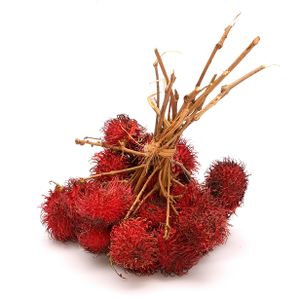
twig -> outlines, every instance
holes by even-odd
[[[245,80],[249,78],[255,74],[266,68],[266,66],[265,65],[261,65],[243,76],[237,80],[227,85],[225,85],[221,88],[221,92],[212,100],[201,110],[195,115],[194,120],[196,121],[207,111],[215,105],[225,96],[229,93],[231,89],[232,89]]]
[[[130,218],[129,217],[134,209],[136,205],[137,204],[138,204],[143,193],[149,183],[154,175],[155,175],[158,170],[159,170],[160,166],[159,164],[153,171],[147,179],[146,181],[142,187],[135,200],[130,208],[127,213],[124,219]]]
[[[142,164],[140,165],[128,168],[106,172],[104,172],[96,174],[89,176],[90,177],[81,178],[81,180],[87,180],[97,178],[102,176],[111,175],[115,175],[120,173],[131,172],[145,167],[145,164]]]
[[[235,68],[250,52],[259,42],[260,38],[257,36],[234,61],[220,76],[213,81],[212,85],[207,88],[202,95],[201,95],[196,99],[194,104],[191,109],[192,110],[196,109],[200,110],[201,109],[204,102],[208,95],[209,94],[229,75]]]
[[[175,183],[183,187],[185,186],[185,185],[173,177],[170,179]]]
[[[132,215],[135,215],[138,211],[142,204],[152,195],[153,195],[154,192],[158,190],[158,186],[156,184],[142,199],[139,203],[138,205],[133,212]]]
[[[166,220],[164,232],[164,239],[168,239],[170,232],[170,222],[169,224],[170,216],[170,204],[171,206],[170,199],[170,195],[171,177],[170,162],[168,162],[167,165],[167,201],[166,216]]]
[[[199,78],[196,84],[196,88],[201,86],[201,84],[207,71],[217,52],[219,50],[222,48],[225,41],[229,33],[233,27],[235,23],[236,20],[240,14],[240,13],[234,18],[233,22],[224,29],[224,32],[217,44],[215,46]]]
[[[153,104],[152,97],[157,93],[153,94],[147,97],[147,100],[152,109],[154,110],[156,114],[156,117],[157,119],[161,116],[161,112],[158,106],[154,103]],[[163,121],[167,128],[168,127],[170,126],[170,122],[164,118],[163,117]]]
[[[153,64],[155,69],[156,84],[156,88],[157,92],[156,93],[156,103],[158,110],[160,106],[160,90],[159,75],[157,62],[156,62]],[[156,119],[155,126],[154,134],[157,134],[158,126],[158,115],[156,115]]]
[[[161,131],[162,129],[163,120],[165,119],[165,113],[169,100],[170,102],[170,97],[172,89],[172,86],[175,81],[176,78],[173,72],[171,75],[171,78],[167,85],[166,89],[165,94],[164,100],[161,108],[159,117],[158,122],[158,131]]]
[[[91,141],[88,139],[81,139],[77,138],[76,140],[75,138],[75,143],[81,145],[88,144],[92,146],[99,146],[105,148],[112,149],[112,150],[124,152],[132,154],[139,156],[145,156],[145,153],[143,152],[137,151],[130,149],[129,149],[124,146],[112,146],[103,141],[94,141],[96,142]]]

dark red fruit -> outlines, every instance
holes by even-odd
[[[227,216],[225,215],[223,210],[220,210],[210,205],[203,204],[198,207],[191,208],[187,208],[180,213],[177,222],[177,226],[184,229],[186,225],[188,228],[193,228],[192,231],[189,229],[184,230],[193,234],[196,236],[191,236],[188,238],[193,238],[198,244],[198,249],[203,255],[210,251],[215,247],[221,244],[225,243],[228,235],[228,229]]]
[[[222,161],[218,161],[214,162],[207,173],[205,182],[205,186],[212,196],[211,199],[213,205],[225,209],[229,213],[234,213],[236,209],[240,205],[242,201],[247,187],[248,181],[243,165],[234,161],[230,159],[225,159]]]
[[[174,197],[175,195],[176,203],[176,208],[179,210],[183,210],[186,208],[193,207],[201,205],[203,201],[207,201],[206,197],[204,197],[202,189],[199,183],[194,179],[192,179],[189,183],[182,185],[176,184],[172,186],[171,193]]]
[[[61,241],[66,241],[75,240],[76,238],[74,233],[72,220],[70,218],[67,213],[65,204],[64,203],[64,196],[63,189],[58,186],[52,191],[50,191],[48,196],[45,196],[46,201],[42,204],[42,223],[46,225],[47,230],[54,239]]]
[[[184,139],[180,139],[176,146],[176,150],[173,158],[174,162],[172,166],[172,171],[174,175],[183,175],[188,176],[186,171],[188,171],[188,173],[192,173],[196,171],[198,167],[197,156],[192,146],[187,144],[187,143]]]
[[[162,228],[158,230],[157,234],[159,250],[159,261],[160,267],[163,273],[170,274],[182,275],[186,273],[192,267],[197,263],[202,256],[202,254],[199,248],[199,238],[197,229],[194,225],[188,222],[183,227],[173,226],[170,231],[170,235],[168,239],[164,239],[164,229]]]
[[[158,268],[158,250],[157,239],[149,229],[149,225],[147,221],[139,218],[134,219],[128,219],[119,224],[114,226],[111,233],[111,237],[110,254],[112,261],[123,268],[143,274],[153,273]]]

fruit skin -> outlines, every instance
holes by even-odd
[[[64,192],[62,188],[57,185],[54,190],[49,192],[49,196],[44,196],[46,200],[42,205],[42,223],[45,225],[47,230],[50,234],[53,239],[64,242],[68,241],[72,241],[76,240],[72,219],[68,216],[66,207],[64,201]]]
[[[110,257],[114,263],[128,270],[141,274],[149,274],[155,272],[158,267],[158,249],[157,238],[151,230],[147,220],[139,218],[133,218],[122,221],[120,224],[114,226],[111,233]]]
[[[167,240],[164,239],[164,227],[157,231],[157,235],[159,252],[159,260],[160,268],[163,273],[167,275],[183,275],[187,273],[189,269],[195,265],[199,260],[202,256],[202,254],[198,248],[198,242],[197,229],[191,226],[186,224],[183,228],[173,226],[170,230],[170,234]]]
[[[93,155],[92,162],[94,164],[90,171],[92,175],[98,174],[100,173],[113,171],[120,170],[127,168],[131,166],[129,160],[130,159],[127,155],[118,153],[118,152],[110,150],[111,149],[104,149],[104,150]],[[112,176],[113,175],[106,175],[97,177],[97,180],[102,182],[111,180],[112,178],[124,179],[128,177],[128,173],[124,172],[122,173],[116,174]]]
[[[105,228],[104,226],[90,223],[83,221],[77,228],[77,232],[76,234],[79,244],[86,250],[93,253],[98,253],[105,252],[108,248],[110,241],[110,232],[109,228]]]
[[[143,206],[142,204],[140,208],[139,209],[137,214],[140,218],[147,219],[152,228],[156,228],[163,224],[164,224],[166,217],[166,201],[156,194],[155,194],[144,201]]]
[[[138,141],[144,133],[144,129],[135,119],[131,119],[126,115],[122,114],[117,116],[117,118],[111,119],[105,122],[103,130],[104,136],[104,141],[108,143],[109,145],[114,146],[118,146],[122,143],[129,146],[136,145]]]
[[[110,181],[105,183],[90,183],[90,187],[86,189],[85,193],[82,193],[76,202],[76,208],[77,212],[80,216],[96,223],[102,223],[106,225],[114,224],[120,221],[125,215],[127,211],[135,198],[130,185],[121,181],[115,178]]]
[[[192,207],[187,207],[179,213],[178,217],[172,222],[172,224],[169,238],[165,241],[164,236],[164,229],[162,226],[157,232],[159,251],[159,261],[162,272],[169,275],[183,275],[187,273],[189,269],[193,267],[202,257],[217,246],[226,242],[228,234],[228,227],[227,218],[223,211],[219,211],[214,207],[208,205],[204,201],[201,205]]]
[[[176,205],[175,203],[176,209],[180,211],[190,207],[193,207],[201,205],[203,201],[207,201],[201,186],[195,179],[192,179],[191,181],[183,185],[175,184],[172,186],[171,190],[171,194],[177,198]]]
[[[185,168],[191,174],[197,171],[199,167],[199,163],[197,161],[197,155],[194,149],[191,145],[189,145],[185,139],[180,139],[177,144],[176,146],[176,150],[173,158],[174,162],[172,165],[172,173],[176,176],[180,176],[184,178],[185,178],[189,175],[186,174]]]
[[[236,208],[240,206],[242,202],[248,183],[248,175],[246,174],[244,165],[233,160],[229,158],[226,158],[222,161],[216,161],[212,164],[207,173],[205,179],[204,188],[211,193],[211,203],[215,206],[226,210],[229,216],[230,215],[235,212]]]

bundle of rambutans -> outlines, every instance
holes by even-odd
[[[233,25],[229,25],[214,49],[193,91],[184,97],[183,105],[178,109],[179,94],[173,87],[175,79],[174,73],[168,76],[160,54],[155,49],[156,59],[154,65],[156,77],[157,92],[148,98],[149,103],[156,113],[155,129],[153,134],[149,133],[135,120],[125,115],[121,115],[107,121],[104,126],[102,139],[92,138],[76,139],[76,143],[104,147],[103,151],[96,153],[93,157],[93,166],[89,177],[68,180],[64,186],[57,184],[45,198],[42,208],[42,221],[53,238],[62,242],[76,241],[85,249],[93,253],[107,253],[111,263],[138,274],[150,274],[159,270],[166,274],[182,275],[198,262],[204,255],[226,241],[228,234],[228,219],[242,203],[248,180],[243,165],[229,158],[214,162],[206,173],[205,180],[201,185],[195,176],[199,166],[194,148],[182,138],[183,131],[193,122],[197,120],[238,84],[264,68],[260,66],[232,83],[222,86],[221,91],[208,104],[204,106],[209,95],[252,49],[259,41],[258,36],[251,43],[225,71],[219,75],[214,75],[207,85],[202,87],[202,82],[208,68],[217,50],[221,49],[226,38]],[[162,98],[160,91],[160,74],[159,67],[166,85]]]

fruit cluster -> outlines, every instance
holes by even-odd
[[[106,148],[93,156],[93,164],[90,177],[86,178],[70,179],[64,186],[56,185],[45,198],[42,208],[42,220],[53,239],[64,242],[69,241],[76,241],[85,249],[93,253],[107,253],[112,263],[139,274],[150,274],[159,270],[166,274],[182,275],[198,262],[201,257],[219,245],[225,242],[228,235],[228,220],[242,201],[247,185],[247,177],[243,165],[230,159],[214,162],[206,173],[204,184],[199,184],[194,175],[199,166],[194,149],[184,139],[180,138],[170,159],[171,181],[169,193],[172,197],[171,210],[169,217],[170,226],[168,236],[165,235],[166,212],[169,208],[160,189],[155,188],[160,178],[155,174],[150,178],[151,170],[154,166],[149,165],[146,176],[149,180],[142,191],[139,204],[128,218],[128,212],[137,196],[135,186],[137,179],[133,176],[143,162],[142,157],[138,153],[148,152],[154,138],[137,121],[124,115],[120,115],[116,118],[108,121],[104,125],[101,145]],[[122,147],[128,151],[121,151]]]

